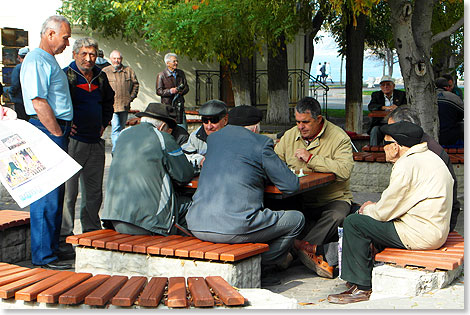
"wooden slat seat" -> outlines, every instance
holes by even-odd
[[[138,301],[139,305],[147,307],[157,307],[159,304],[164,294],[166,286],[167,286],[168,278],[164,277],[152,277],[151,279],[141,294]]]
[[[105,248],[111,250],[119,250],[120,245],[125,243],[134,241],[135,240],[139,240],[145,237],[146,236],[140,235],[129,235],[129,236],[116,240],[111,241],[107,242]]]
[[[84,303],[88,305],[100,306],[104,306],[122,287],[128,280],[128,276],[121,276],[115,275],[108,279],[98,287],[95,290],[85,297]]]
[[[66,242],[74,245],[78,245],[81,238],[85,238],[91,236],[101,234],[105,234],[111,232],[111,231],[114,232],[116,231],[109,229],[102,229],[104,230],[99,230],[83,233],[81,234],[68,236],[66,239]]]
[[[207,283],[212,289],[217,296],[222,300],[224,304],[233,306],[236,305],[244,305],[245,301],[244,297],[224,280],[221,276],[209,276],[205,278]]]
[[[0,286],[1,286],[17,281],[36,274],[43,272],[45,269],[37,268],[33,268],[35,269],[27,269],[27,270],[8,275],[1,278],[0,279]]]
[[[43,291],[51,287],[60,282],[65,280],[75,274],[71,271],[61,271],[45,279],[25,288],[20,290],[15,293],[15,299],[17,300],[32,301],[36,299],[38,294]]]
[[[456,232],[451,232],[449,235],[447,240],[443,246],[436,250],[411,250],[391,248],[387,248],[375,256],[375,260],[395,264],[402,267],[409,266],[422,267],[427,270],[434,271],[437,269],[446,270],[453,270],[464,263],[464,239]]]
[[[57,273],[59,271],[51,270],[44,270],[44,269],[39,272],[35,274],[25,278],[0,286],[0,298],[7,299],[13,297],[17,291],[36,283]]]
[[[187,281],[189,290],[191,294],[193,304],[197,307],[210,307],[214,306],[214,300],[207,284],[204,278],[200,277],[188,277]]]
[[[186,241],[187,238],[182,236],[180,237],[182,238],[176,238],[166,241],[159,242],[156,244],[147,247],[147,253],[150,254],[154,254],[159,255],[160,253],[161,248],[167,247],[172,245],[181,243],[182,242]],[[189,238],[192,239],[196,239],[193,237]]]
[[[38,294],[37,299],[38,302],[49,303],[57,303],[60,295],[65,292],[86,280],[92,277],[92,273],[75,273],[70,277],[60,282],[53,286]]]
[[[78,304],[84,301],[85,297],[92,292],[104,282],[112,276],[100,274],[92,277],[88,279],[67,291],[59,296],[59,304]]]
[[[140,293],[147,283],[147,278],[143,276],[132,276],[111,300],[113,305],[120,306],[130,306],[134,304],[138,297]]]
[[[0,231],[2,231],[8,228],[29,224],[30,222],[30,213],[25,211],[13,210],[0,210]]]
[[[169,279],[168,292],[168,296],[167,303],[168,307],[187,307],[188,305],[186,290],[185,277],[173,277]]]

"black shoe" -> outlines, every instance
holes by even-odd
[[[75,260],[76,255],[74,251],[70,252],[58,253],[57,255],[59,259],[59,260],[63,261],[64,260]]]
[[[278,277],[277,277],[273,275],[267,275],[261,277],[261,287],[265,287],[269,286],[280,285],[281,283],[281,282]]]
[[[40,267],[42,267],[55,270],[62,270],[73,269],[72,264],[59,261],[59,259],[57,259],[42,266]]]

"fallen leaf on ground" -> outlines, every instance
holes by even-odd
[[[306,305],[315,305],[315,303],[311,302],[299,302],[298,304],[303,306]]]

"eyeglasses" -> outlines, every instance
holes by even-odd
[[[221,117],[217,116],[214,116],[210,117],[201,117],[201,119],[203,123],[204,124],[208,124],[210,122],[214,124],[218,123],[220,121]]]
[[[395,141],[384,141],[384,146],[386,146],[393,143],[398,143]]]

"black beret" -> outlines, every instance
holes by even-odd
[[[381,132],[392,137],[399,144],[407,147],[411,147],[417,144],[422,142],[423,129],[419,126],[410,122],[405,121],[401,121],[396,123],[384,125],[380,127]]]
[[[240,105],[232,109],[229,113],[228,124],[240,126],[249,126],[254,125],[261,121],[263,116],[262,115],[262,111],[253,106],[245,105]]]
[[[226,115],[228,111],[227,108],[226,104],[222,101],[218,100],[209,100],[209,101],[205,103],[201,106],[199,110],[199,114],[202,116],[219,116]]]

